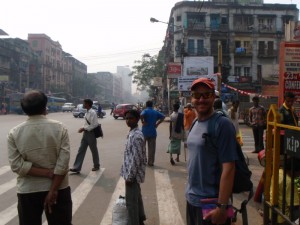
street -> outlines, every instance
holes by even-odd
[[[106,110],[107,116],[103,119],[99,119],[104,133],[104,139],[98,138],[98,144],[101,167],[101,171],[93,172],[91,170],[93,166],[91,154],[88,149],[80,175],[70,174],[69,180],[72,191],[73,209],[73,224],[106,225],[111,224],[112,212],[112,208],[119,195],[124,195],[124,181],[119,174],[123,156],[124,147],[128,130],[124,119],[115,120]],[[145,183],[141,185],[142,192],[147,219],[145,225],[185,225],[185,207],[186,205],[184,193],[187,175],[185,159],[183,149],[180,158],[180,162],[173,166],[169,163],[169,155],[166,153],[169,142],[169,122],[164,122],[158,128],[158,134],[155,167],[147,167]],[[7,154],[6,135],[11,128],[25,120],[27,116],[19,115],[2,115],[0,119],[1,126],[0,135],[1,150],[0,161],[0,225],[18,225],[17,213],[16,180],[16,175],[11,172],[7,158]],[[71,147],[71,154],[70,167],[72,167],[80,142],[82,134],[76,133],[85,121],[79,118],[74,118],[70,112],[49,114],[47,117],[61,121],[65,124],[69,131]],[[251,153],[254,147],[251,128],[241,124],[244,142],[243,150],[249,158],[250,168],[253,173],[252,178],[256,189],[263,169],[259,164],[256,154]],[[262,206],[253,202],[253,198],[248,205],[248,216],[249,224],[262,224],[262,219],[256,210]],[[242,194],[234,197],[234,206],[247,196]],[[240,220],[235,224],[242,224]]]

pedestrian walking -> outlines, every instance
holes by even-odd
[[[251,153],[258,153],[262,150],[264,149],[264,145],[263,140],[264,131],[266,128],[266,112],[263,106],[259,105],[259,97],[257,96],[252,97],[253,105],[249,110],[249,115],[250,125],[252,128],[255,145],[255,150]]]
[[[232,101],[232,105],[228,110],[228,116],[231,120],[235,128],[237,140],[240,145],[242,146],[243,144],[243,139],[242,134],[239,127],[239,100],[234,100],[236,101]]]
[[[129,110],[125,115],[126,123],[130,130],[127,136],[127,142],[125,146],[124,159],[121,170],[121,175],[125,181],[125,191],[126,205],[128,212],[129,218],[128,225],[144,225],[144,222],[146,219],[141,191],[140,184],[144,182],[145,176],[146,162],[147,162],[145,145],[144,142],[144,137],[142,131],[138,127],[138,122],[140,118],[139,112],[135,110]]]
[[[55,225],[59,224],[72,225],[72,206],[71,193],[68,181],[68,168],[70,156],[70,144],[67,130],[61,122],[49,119],[46,116],[47,95],[39,91],[30,91],[25,94],[21,100],[21,106],[23,110],[28,116],[27,120],[10,130],[8,136],[8,158],[12,171],[18,174],[17,183],[18,210],[19,218],[19,223],[22,225],[33,224],[37,225],[42,224],[42,215],[44,210],[49,225]]]
[[[175,165],[175,162],[172,155],[176,153],[177,156],[175,160],[179,163],[179,157],[181,153],[181,143],[184,138],[184,135],[183,114],[178,112],[178,111],[180,107],[179,103],[175,103],[173,106],[173,111],[171,115],[170,116],[170,124],[169,128],[170,136],[169,135],[170,141],[167,153],[171,154],[170,155],[170,161],[171,165]]]
[[[78,133],[83,133],[80,146],[72,169],[71,167],[70,171],[76,173],[80,173],[86,152],[88,147],[90,148],[92,155],[93,161],[94,167],[93,165],[92,171],[96,171],[100,169],[100,163],[98,150],[97,145],[97,140],[93,131],[94,128],[98,126],[98,124],[97,113],[92,109],[93,101],[90,99],[84,99],[83,104],[83,108],[87,109],[87,111],[84,117],[85,119],[83,127],[78,130]]]
[[[215,88],[214,84],[210,79],[204,78],[199,78],[193,82],[191,88],[192,102],[198,114],[198,116],[190,131],[187,142],[189,154],[188,167],[188,180],[185,194],[187,201],[186,217],[187,221],[187,225],[194,225],[231,224],[231,220],[227,214],[227,209],[229,205],[232,192],[235,170],[235,162],[238,158],[236,150],[236,135],[234,127],[230,119],[224,116],[219,117],[217,121],[218,125],[215,132],[217,141],[218,139],[216,150],[206,145],[206,140],[208,129],[209,121],[213,120],[217,113],[213,111],[213,106],[215,98]],[[207,208],[205,202],[211,199],[215,200],[214,207],[207,214]]]
[[[192,107],[192,104],[191,103],[187,103],[185,108],[184,111],[184,129],[187,134],[186,136],[187,138],[188,132],[189,131],[192,124],[194,120],[197,116],[197,115],[195,111]]]
[[[111,104],[111,108],[110,106],[111,110],[110,115],[112,115],[114,110],[116,106],[114,102],[112,102]]]
[[[156,142],[157,132],[156,130],[160,123],[164,121],[165,117],[163,114],[153,109],[153,102],[149,100],[149,101],[146,102],[146,109],[144,109],[141,113],[142,131],[144,135],[145,140],[145,144],[148,144],[148,166],[154,166],[156,147]]]

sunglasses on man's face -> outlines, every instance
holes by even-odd
[[[202,97],[205,99],[207,99],[213,96],[214,94],[214,92],[204,92],[202,93],[198,92],[195,92],[191,93],[191,96],[196,99],[200,99]]]

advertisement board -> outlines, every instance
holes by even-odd
[[[181,76],[181,64],[179,63],[169,63],[167,69],[167,77],[170,78],[179,78],[177,77]]]
[[[206,77],[210,79],[214,82],[216,88],[217,90],[218,85],[218,81],[216,73],[211,75],[193,76],[187,76],[179,77],[178,80],[178,90],[181,91],[190,91],[191,87],[193,81],[201,77]]]
[[[279,95],[278,102],[279,106],[283,104],[284,98],[284,93],[289,92],[293,92],[298,100],[300,99],[300,42],[282,42],[280,46],[280,57],[279,80]],[[300,115],[300,108],[299,104],[295,104],[294,107],[295,106],[298,116]]]
[[[214,63],[213,58],[212,56],[208,56],[206,57],[186,57],[184,58],[183,71],[183,76],[200,76],[212,74],[214,73]]]

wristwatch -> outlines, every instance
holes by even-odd
[[[228,207],[228,204],[225,204],[217,203],[217,207],[224,211],[226,211]]]

